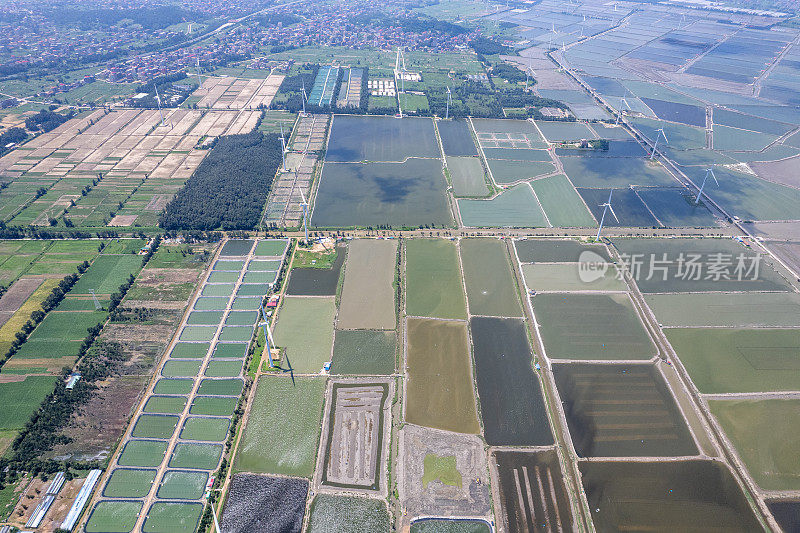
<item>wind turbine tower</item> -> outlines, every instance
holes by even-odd
[[[196,67],[198,82],[198,88],[202,86],[202,82],[200,72],[199,54],[197,55],[196,56]]]
[[[620,109],[617,115],[616,124],[616,125],[620,125],[619,124],[622,114],[625,111],[622,109]],[[631,108],[626,98],[622,96],[621,103],[625,105],[630,112]]]
[[[158,92],[157,88],[157,84],[154,80],[154,85],[155,93],[157,101],[158,109],[160,114],[161,122],[161,126],[165,126],[164,116],[163,113],[161,106],[161,101]]]
[[[94,289],[90,289],[90,292],[92,296],[94,302],[95,310],[101,310],[102,306],[99,301],[95,293]]]
[[[268,360],[269,367],[272,368],[274,367],[274,362],[272,358],[272,351],[274,345],[271,332],[268,322],[265,320],[259,323],[259,327],[261,327],[264,333],[266,346],[266,352]]]
[[[281,121],[280,126],[281,136],[280,136],[282,148],[282,169],[284,172],[288,171],[286,165],[286,161],[285,156],[287,151],[286,147],[286,143],[284,135],[283,127]]]
[[[718,187],[719,184],[712,167],[708,168],[704,177],[702,184],[695,201],[695,205],[698,205],[703,193],[704,188],[706,184],[707,178],[711,175]]]
[[[655,156],[658,143],[662,135],[664,138],[665,143],[668,144],[668,140],[663,128],[661,128],[657,130],[658,134],[654,144],[650,159],[651,160],[653,160]]]
[[[308,204],[306,200],[303,192],[301,187],[299,190],[301,197],[302,202],[301,205],[303,209],[303,223],[305,239],[305,243],[308,244],[309,242],[308,230],[307,226]]]
[[[305,91],[304,79],[302,82],[302,116],[306,116],[306,110],[305,105],[307,98],[306,89]]]
[[[449,86],[447,88],[447,95],[446,114],[445,119],[449,119],[449,109],[451,102],[451,90]]]
[[[609,195],[608,202],[599,205],[604,208],[601,219],[596,238],[596,241],[599,241],[604,222],[608,210],[610,210],[616,221],[619,223],[619,220],[613,209],[611,202],[613,191],[611,188]]]

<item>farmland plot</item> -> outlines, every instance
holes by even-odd
[[[466,324],[461,322],[417,319],[408,319],[407,334],[408,340],[406,400],[406,420],[415,424],[463,433],[478,433],[480,429],[478,425],[469,353],[469,346]]]
[[[344,282],[337,320],[337,329],[394,329],[396,321],[393,283],[395,276],[395,266],[397,259],[397,245],[395,241],[364,239],[352,241],[349,246]]]

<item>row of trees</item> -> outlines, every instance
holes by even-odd
[[[276,171],[281,162],[281,145],[278,134],[263,134],[257,130],[247,134],[221,137],[184,186],[167,205],[159,220],[160,226],[168,230],[251,230],[258,224],[266,198]]]

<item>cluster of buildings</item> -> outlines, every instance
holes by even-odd
[[[395,80],[388,78],[382,79],[369,79],[367,82],[367,87],[371,96],[396,96],[396,91]]]
[[[252,25],[242,29],[240,37],[248,43],[259,43],[263,46],[278,44],[286,46],[335,46],[353,48],[395,48],[400,46],[410,50],[450,51],[466,47],[474,35],[467,33],[452,35],[433,30],[412,31],[406,28],[394,18],[388,17],[381,19],[366,16],[357,9],[339,9],[338,3],[335,9],[326,10],[332,6],[314,6],[314,13],[309,13],[299,22],[286,26],[278,24],[272,26]],[[232,32],[227,38],[237,39],[236,32]]]
[[[178,33],[162,29],[150,31],[137,27],[127,27],[107,26],[100,30],[85,30],[61,26],[54,21],[41,16],[30,14],[17,21],[0,23],[0,67],[12,73],[16,70],[24,70],[32,67],[58,65],[72,62],[75,66],[89,62],[124,54],[126,49],[167,41]]]
[[[96,77],[93,75],[87,75],[76,81],[68,83],[62,82],[56,84],[40,92],[35,96],[42,97],[53,97],[60,93],[63,93],[75,89],[92,82],[96,81]]]

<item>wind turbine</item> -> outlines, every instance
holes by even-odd
[[[199,52],[197,56],[196,54],[196,66],[198,81],[199,85],[198,88],[202,86],[202,82],[200,74],[200,73]]]
[[[259,323],[258,327],[261,327],[264,333],[266,345],[266,349],[268,360],[269,366],[270,368],[274,367],[274,363],[272,357],[271,351],[272,351],[274,345],[271,332],[268,322],[266,320],[266,314],[264,314],[265,320]]]
[[[668,140],[663,128],[661,128],[657,130],[658,134],[654,144],[650,159],[651,160],[653,160],[655,156],[658,143],[659,140],[661,136],[663,136],[666,144],[668,144]]]
[[[706,173],[696,199],[695,201],[695,205],[698,205],[702,195],[708,176],[711,175],[718,187],[719,184],[712,167],[707,169]]]
[[[451,91],[450,87],[448,85],[447,90],[447,97],[446,110],[446,114],[445,119],[449,119],[449,108],[452,100]]]
[[[213,503],[212,501],[210,506],[212,511],[212,515],[215,529],[215,533],[221,533],[222,530],[221,530],[215,508]]]
[[[163,114],[161,106],[161,102],[157,89],[157,84],[154,80],[154,87],[159,111],[161,119],[161,125],[165,127],[165,123]]]
[[[622,96],[621,103],[622,103],[626,106],[629,111],[632,110],[626,98]],[[617,125],[619,125],[620,119],[624,110],[620,109],[617,115],[616,124]]]
[[[97,297],[95,293],[94,289],[90,289],[90,292],[92,296],[94,302],[95,310],[101,310],[102,306]]]
[[[306,117],[306,110],[305,105],[307,98],[307,96],[304,84],[304,78],[302,81],[302,115]]]
[[[282,148],[282,168],[283,172],[287,172],[285,156],[287,150],[286,146],[286,142],[284,136],[283,127],[281,121],[280,126],[281,136],[280,136]]]
[[[302,202],[301,205],[303,209],[303,222],[305,238],[305,242],[307,245],[309,241],[307,223],[308,205],[301,187],[299,190],[301,197]]]
[[[619,224],[619,220],[613,209],[611,205],[611,200],[613,192],[612,188],[609,193],[609,197],[607,202],[599,205],[604,208],[596,238],[596,241],[599,241],[602,229],[604,224],[604,220],[608,211],[610,210],[615,219]]]

